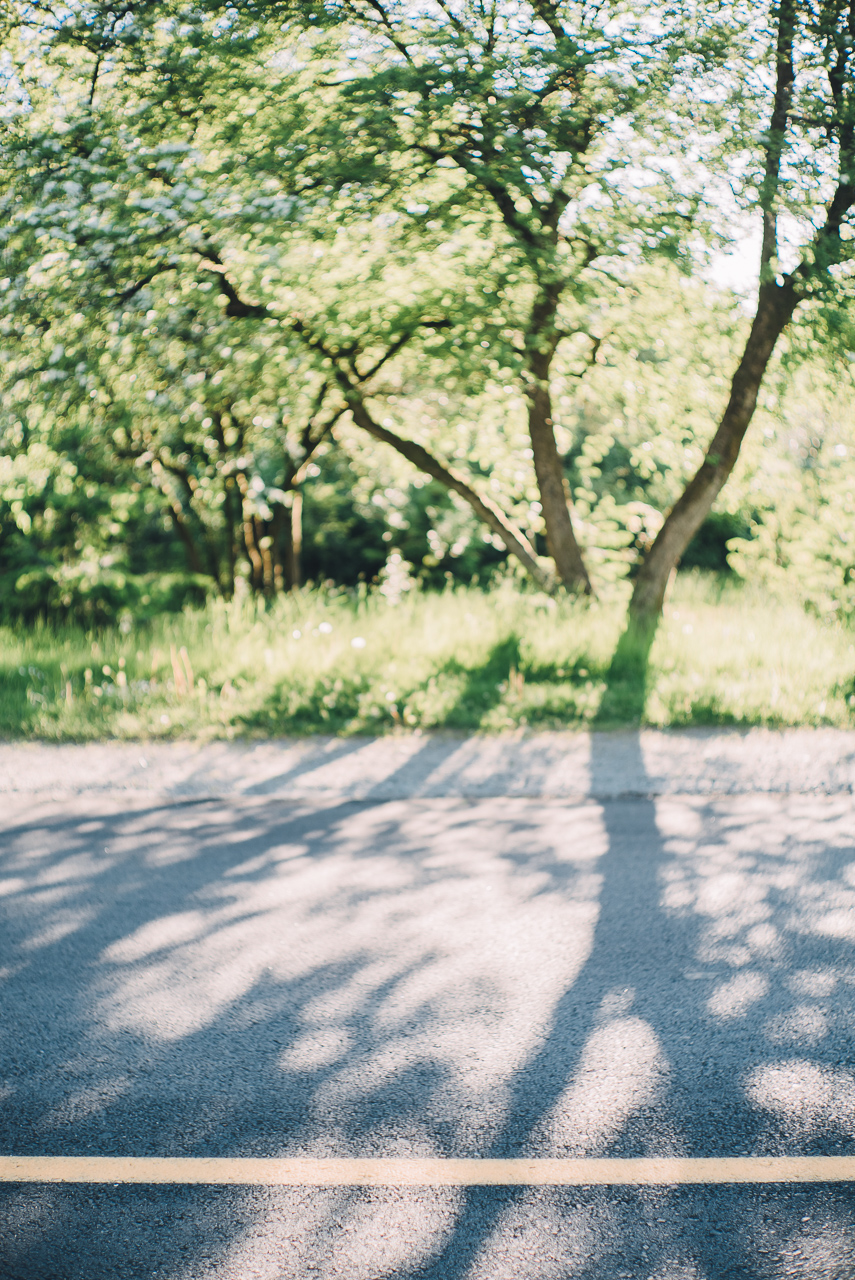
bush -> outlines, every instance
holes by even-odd
[[[149,618],[165,612],[178,612],[186,606],[202,607],[214,587],[213,581],[200,575],[174,573],[138,575],[86,563],[69,566],[42,565],[18,574],[0,575],[0,614],[6,622],[24,621],[30,623],[38,619],[75,623],[88,627],[114,624],[129,614],[137,618]]]

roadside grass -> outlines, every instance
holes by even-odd
[[[410,593],[393,606],[381,594],[301,591],[265,610],[246,600],[163,616],[135,627],[88,633],[72,627],[0,631],[0,735],[15,739],[67,740],[265,737],[316,733],[371,734],[410,729],[497,732],[512,730],[585,727],[595,720],[605,688],[605,674],[623,619],[623,606],[551,599],[504,584],[491,591],[460,587],[438,594]],[[855,632],[843,624],[810,617],[797,603],[766,599],[749,589],[692,573],[678,578],[653,650],[643,722],[655,726],[741,725],[855,725]]]

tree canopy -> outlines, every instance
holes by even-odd
[[[849,608],[851,493],[841,472],[851,446],[834,401],[852,342],[852,209],[855,198],[854,7],[840,3],[593,5],[545,0],[435,0],[419,8],[392,0],[74,3],[64,8],[6,0],[3,9],[2,361],[0,599],[7,612],[89,607],[107,616],[125,591],[138,609],[190,591],[279,593],[310,577],[373,578],[394,551],[428,582],[495,572],[508,556],[543,589],[607,593],[629,576],[633,597],[620,662],[643,666],[670,576],[679,562],[759,574],[773,540],[783,569],[788,537],[834,568],[815,597]],[[735,292],[716,285],[714,266],[737,240],[756,235],[757,277]],[[778,442],[799,438],[805,378],[817,387],[813,454]],[[756,490],[771,452],[779,459],[781,503]]]

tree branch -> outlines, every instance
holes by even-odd
[[[558,16],[558,6],[551,0],[531,0],[532,8],[539,19],[548,27],[556,41],[561,41],[568,38]]]
[[[398,37],[394,25],[386,11],[378,0],[365,0],[366,6],[376,14],[380,25],[385,31],[390,41],[408,63],[413,64],[413,59],[407,46]],[[358,8],[351,3],[346,3],[346,9],[358,18],[363,17]]]
[[[155,279],[159,275],[178,268],[179,263],[174,262],[169,262],[152,269],[148,274],[132,285],[117,295],[119,301],[124,302],[128,301]]]
[[[778,256],[777,219],[775,208],[780,180],[780,169],[790,109],[794,79],[793,48],[795,25],[795,0],[780,0],[779,18],[776,39],[776,83],[765,148],[764,177],[760,192],[760,205],[763,215],[763,227],[761,251],[761,283],[765,283],[770,274],[774,275],[771,266]]]
[[[214,275],[220,291],[227,299],[225,315],[231,318],[265,318],[269,314],[266,306],[248,303],[241,298],[227,276],[225,267],[217,251],[206,245],[204,249],[197,250],[202,261],[202,265]]]
[[[475,513],[502,541],[509,552],[517,557],[534,579],[544,589],[552,593],[555,586],[552,576],[543,567],[538,560],[536,551],[525,536],[492,500],[478,494],[460,473],[443,463],[421,445],[405,439],[378,423],[369,410],[360,388],[354,385],[344,370],[338,368],[336,373],[338,384],[355,423],[376,439],[392,447],[421,471],[435,478],[447,488],[459,494],[472,508]]]

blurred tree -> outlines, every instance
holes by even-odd
[[[743,351],[732,380],[727,405],[701,464],[669,512],[638,572],[629,609],[629,621],[612,663],[612,676],[642,681],[670,575],[703,522],[734,467],[758,402],[758,394],[776,347],[797,311],[837,315],[851,305],[853,272],[852,211],[855,204],[855,4],[850,0],[781,0],[748,16],[734,10],[735,33],[725,77],[717,72],[716,89],[727,88],[725,145],[721,161],[742,209],[753,209],[762,229],[756,306]]]
[[[8,497],[4,544],[19,570],[54,537],[113,556],[119,527],[129,547],[167,516],[191,566],[229,592],[241,564],[259,592],[298,580],[300,486],[318,450],[361,432],[399,455],[462,500],[539,582],[549,581],[532,544],[543,528],[564,584],[584,591],[591,583],[579,544],[601,581],[637,568],[630,617],[613,672],[643,670],[671,570],[687,553],[733,469],[775,349],[795,314],[826,343],[849,349],[853,183],[852,9],[835,0],[754,7],[589,7],[550,0],[415,7],[392,0],[136,2],[117,7],[99,0],[63,8],[5,0],[4,124],[0,229],[4,267],[2,328]],[[671,287],[651,264],[671,254],[682,268],[702,260],[702,235],[754,208],[763,227],[759,290],[752,324],[726,306],[711,308],[705,325],[686,323],[685,279]],[[719,427],[704,457],[698,443],[721,395],[716,375],[730,341],[746,341]],[[564,488],[566,475],[577,507],[577,541]],[[522,402],[528,425],[524,453],[516,419]]]
[[[586,310],[633,239],[648,252],[676,247],[675,222],[691,213],[691,199],[683,195],[676,215],[663,171],[642,176],[643,143],[635,125],[647,99],[667,84],[682,23],[677,11],[660,4],[643,10],[542,0],[485,6],[478,0],[414,7],[398,0],[333,0],[328,4],[301,6],[303,21],[345,30],[335,49],[347,51],[351,63],[335,65],[324,83],[335,83],[338,95],[309,135],[307,179],[376,193],[380,199],[396,188],[401,209],[425,228],[473,226],[494,255],[492,277],[484,281],[485,308],[457,336],[474,364],[501,337],[514,354],[508,374],[521,380],[527,400],[529,434],[547,540],[560,578],[568,589],[589,592],[592,584],[574,534],[562,465],[555,439],[550,377],[556,350],[562,339],[588,329]],[[253,14],[282,6],[253,3],[246,8]],[[454,299],[443,300],[453,314]]]
[[[203,412],[219,430],[217,467],[225,492],[218,504],[219,524],[240,523],[254,587],[268,591],[300,577],[283,507],[289,505],[294,525],[304,462],[346,408],[362,426],[460,495],[544,586],[550,579],[523,532],[457,469],[377,422],[366,402],[365,385],[414,335],[446,327],[429,314],[451,271],[405,279],[398,259],[383,260],[393,233],[357,220],[355,231],[375,233],[366,269],[352,280],[357,234],[334,255],[307,272],[304,259],[314,264],[329,214],[327,199],[299,197],[267,170],[272,116],[281,132],[284,115],[298,134],[303,78],[280,71],[270,74],[269,43],[243,35],[202,10],[145,6],[116,13],[98,4],[58,17],[22,6],[19,66],[30,76],[6,159],[15,171],[5,252],[13,274],[6,328],[18,344],[64,351],[83,314],[127,337],[128,324],[134,335],[131,362],[138,360],[164,409],[175,387],[176,362],[194,368],[193,378],[205,386]],[[231,345],[240,361],[251,347],[267,372],[267,399],[292,395],[268,385],[278,377],[292,384],[317,372],[331,370],[339,406],[305,420],[289,467],[262,491],[237,463],[245,456],[246,426],[225,399],[225,373],[212,365],[204,337]],[[110,342],[96,360],[114,433],[148,460],[194,571],[205,572],[230,591],[235,561],[234,538],[221,529],[215,538],[231,549],[224,562],[212,542],[212,525],[198,513],[214,490],[196,473],[207,464],[194,454],[186,431],[173,443],[142,449],[140,429],[115,426],[116,416],[153,416],[128,405],[130,375],[122,362],[106,369],[123,342]],[[53,70],[46,78],[27,62],[28,38]],[[116,399],[116,375],[123,370],[125,380]],[[234,464],[224,462],[227,446],[236,451]],[[167,411],[181,418],[181,405],[170,402]],[[44,395],[57,399],[51,376]],[[150,361],[161,361],[159,382]],[[296,372],[302,343],[304,371]],[[243,404],[248,391],[234,387]]]
[[[762,444],[753,450],[752,464],[742,479],[743,501],[750,520],[750,531],[732,538],[729,544],[731,568],[772,595],[800,598],[805,606],[822,617],[851,619],[855,614],[855,479],[851,465],[855,452],[855,425],[851,412],[851,378],[838,366],[829,374],[817,360],[802,364],[785,379],[780,374],[766,391],[766,404],[758,407]]]

